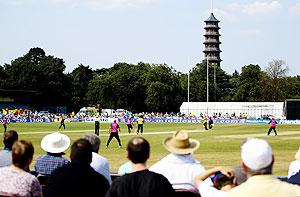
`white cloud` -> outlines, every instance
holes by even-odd
[[[300,2],[298,3],[297,3],[289,8],[290,13],[300,15]]]
[[[278,10],[280,9],[281,5],[278,1],[270,1],[264,0],[266,1],[256,1],[249,3],[237,3],[239,2],[232,3],[220,9],[214,9],[215,13],[226,19],[230,21],[235,21],[239,19],[241,15],[251,16],[255,16],[260,15],[258,16],[265,15],[269,15],[274,13]]]
[[[278,1],[266,2],[261,2],[258,1],[254,2],[252,4],[244,5],[241,6],[241,10],[242,12],[250,15],[263,14],[268,14],[276,12],[280,7],[280,3]]]
[[[52,3],[57,5],[61,4],[68,5],[73,7],[82,6],[87,7],[93,10],[106,9],[124,8],[129,7],[136,7],[147,6],[157,2],[159,0],[48,0]]]

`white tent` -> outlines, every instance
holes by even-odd
[[[180,108],[180,112],[186,114],[194,114],[199,117],[200,113],[205,114],[212,115],[216,113],[222,113],[222,115],[226,114],[226,113],[230,114],[230,115],[234,113],[238,116],[240,114],[247,113],[249,118],[259,118],[265,115],[269,115],[273,116],[278,117],[278,118],[283,116],[283,110],[284,102],[183,102]]]

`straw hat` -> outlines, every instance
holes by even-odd
[[[170,152],[176,154],[182,155],[184,154],[188,154],[192,153],[199,148],[200,144],[200,142],[194,139],[190,139],[188,136],[188,133],[184,131],[178,131],[173,134],[173,137],[169,137],[164,140],[163,143],[164,147]]]
[[[42,141],[41,142],[41,148],[47,152],[52,153],[61,153],[68,149],[68,148],[70,144],[70,138],[66,135],[56,132],[55,133],[49,134],[43,137]]]

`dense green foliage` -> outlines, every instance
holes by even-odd
[[[93,105],[102,108],[123,108],[135,112],[146,111],[177,112],[183,101],[187,101],[188,78],[188,74],[178,72],[171,66],[164,64],[149,64],[141,62],[136,65],[125,63],[116,63],[112,67],[93,70],[88,66],[80,64],[70,73],[65,72],[65,65],[63,59],[47,55],[42,48],[31,48],[28,53],[11,61],[11,63],[0,66],[0,88],[2,92],[24,91],[24,96],[20,99],[20,103],[30,105],[40,110],[42,106],[66,106],[69,112],[75,110],[75,111],[84,106]],[[300,98],[300,76],[287,76],[288,70],[283,60],[273,60],[263,71],[259,65],[245,65],[241,70],[241,74],[237,71],[231,74],[228,74],[218,66],[209,64],[209,101],[282,101],[288,98]],[[190,102],[206,101],[206,62],[195,64],[190,71]],[[214,70],[216,74],[216,86],[214,86]]]

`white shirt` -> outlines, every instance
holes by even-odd
[[[213,185],[213,184],[210,178],[207,178],[206,180],[202,182],[198,188],[199,192],[202,197],[226,197],[226,193],[227,194],[225,191],[216,189]]]
[[[105,177],[108,181],[111,186],[111,184],[112,182],[110,174],[110,169],[109,164],[107,159],[100,155],[94,152],[92,154],[92,163],[90,164],[93,169]]]
[[[292,162],[291,162],[289,166],[288,174],[288,178],[289,178],[294,175],[298,172],[299,172],[300,168],[300,161],[296,160]]]
[[[201,174],[205,170],[203,166],[201,165],[199,161],[195,160],[193,156],[191,154],[183,155],[170,154],[165,157],[150,167],[149,170],[163,175],[167,178],[172,185],[174,189],[195,189],[196,185],[194,184],[194,180],[197,175]]]

